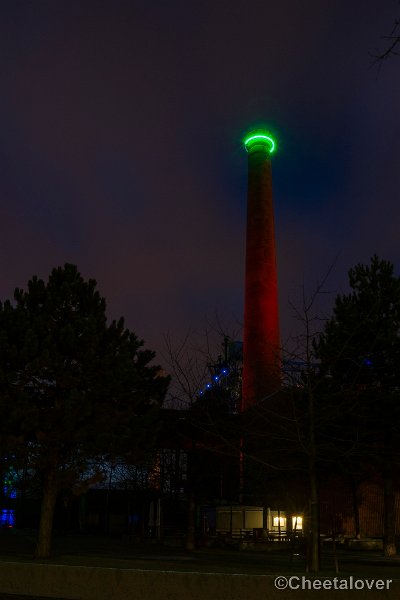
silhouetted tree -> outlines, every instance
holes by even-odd
[[[89,461],[96,456],[112,457],[129,451],[131,457],[142,453],[154,414],[163,399],[169,380],[159,375],[159,367],[148,365],[155,355],[150,351],[141,349],[142,341],[124,327],[123,319],[107,324],[105,300],[98,293],[95,280],[84,281],[74,265],[67,264],[53,270],[47,283],[35,276],[28,283],[28,291],[17,289],[14,295],[15,304],[7,301],[0,306],[0,397],[3,420],[3,430],[16,441],[27,446],[31,468],[35,468],[42,480],[42,505],[36,556],[49,557],[51,550],[51,538],[54,509],[58,491],[64,489],[85,478]]]
[[[188,470],[185,490],[188,502],[188,519],[186,545],[187,549],[193,549],[195,541],[194,529],[196,503],[200,501],[208,501],[218,498],[223,494],[232,500],[234,493],[238,491],[238,468],[239,445],[237,417],[233,414],[237,409],[241,370],[239,366],[238,351],[234,352],[235,345],[217,320],[199,336],[192,332],[179,344],[173,342],[170,335],[165,336],[165,359],[172,375],[171,392],[171,401],[175,406],[186,407],[185,419],[186,423],[185,438],[181,440],[188,457]],[[224,352],[215,359],[215,355],[222,347]]]
[[[394,20],[390,33],[383,38],[385,41],[385,47],[375,53],[374,52],[374,57],[377,62],[381,64],[385,60],[391,57],[399,55],[398,48],[399,43],[400,45],[400,19],[398,18]]]
[[[384,553],[389,556],[396,553],[395,537],[393,473],[399,458],[399,449],[397,438],[400,428],[400,279],[394,275],[394,268],[391,263],[380,259],[374,255],[369,266],[359,264],[349,271],[349,281],[352,292],[337,297],[333,316],[327,323],[324,331],[316,345],[316,350],[321,362],[321,371],[331,378],[332,384],[347,402],[347,410],[341,421],[344,432],[352,428],[358,440],[356,451],[359,460],[372,462],[381,474],[384,486],[385,515],[384,522]]]

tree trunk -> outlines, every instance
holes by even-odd
[[[189,492],[188,513],[187,529],[186,546],[186,550],[194,550],[195,546],[195,512],[196,508],[195,499],[195,495],[193,491]]]
[[[353,510],[354,516],[355,536],[356,540],[361,538],[360,523],[359,506],[358,491],[358,486],[356,481],[352,479],[352,488]]]
[[[309,383],[308,395],[309,409],[309,458],[308,462],[309,472],[310,498],[310,538],[309,543],[308,568],[309,572],[318,572],[320,567],[320,550],[319,527],[319,498],[317,468],[317,451],[315,435],[314,397],[313,390]]]
[[[384,548],[383,546],[384,556],[388,557],[396,555],[397,553],[395,542],[395,496],[393,486],[393,479],[390,465],[389,464],[385,466],[383,474],[384,494]]]
[[[48,558],[51,556],[53,523],[55,507],[57,495],[57,484],[56,471],[55,469],[48,472],[43,488],[43,494],[41,508],[40,523],[39,527],[38,540],[35,553],[35,558]]]
[[[309,472],[310,480],[310,542],[308,570],[311,572],[318,572],[320,565],[320,550],[319,527],[319,498],[316,472],[315,465],[310,465],[310,474]]]

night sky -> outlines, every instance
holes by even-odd
[[[336,260],[327,288],[334,293],[346,289],[347,269],[358,262],[367,262],[374,252],[400,266],[400,58],[394,57],[377,69],[372,55],[382,48],[400,9],[397,0],[278,0],[227,0],[35,1],[4,0],[0,4],[0,137],[1,260],[0,299],[11,298],[15,286],[24,287],[33,273],[46,278],[53,266],[74,262],[85,277],[94,277],[107,300],[110,319],[125,316],[127,325],[146,341],[146,345],[159,351],[166,330],[179,337],[190,328],[200,328],[216,312],[224,324],[242,320],[246,199],[247,158],[241,140],[248,129],[263,123],[276,135],[279,147],[273,159],[274,193],[283,342],[298,328],[287,300],[297,303],[303,283],[310,292]]]

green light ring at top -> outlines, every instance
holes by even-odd
[[[254,140],[264,140],[270,143],[269,153],[272,154],[276,148],[276,144],[272,137],[269,136],[265,134],[254,134],[249,137],[245,139],[244,144],[246,148],[247,152],[248,150],[248,145]]]

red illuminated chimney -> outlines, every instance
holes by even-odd
[[[243,362],[242,412],[278,390],[281,382],[281,371],[278,302],[276,259],[272,189],[271,154],[275,148],[275,142],[269,134],[263,131],[255,131],[248,135],[244,142],[248,155],[248,188],[247,211],[246,255]]]

